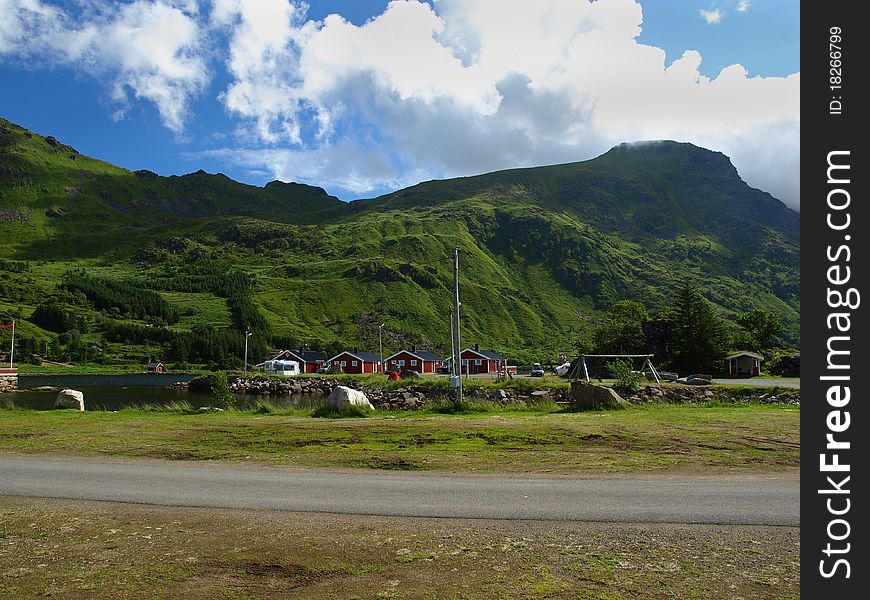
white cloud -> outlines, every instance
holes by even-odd
[[[750,7],[750,1],[748,0],[739,0],[737,4],[736,9],[738,12],[747,12]]]
[[[719,24],[723,16],[723,14],[721,10],[717,8],[713,9],[702,9],[699,11],[700,15],[708,24],[712,25]]]
[[[172,1],[168,2],[139,0],[119,6],[100,2],[90,4],[76,15],[36,0],[0,0],[0,11],[4,16],[0,30],[0,55],[50,64],[64,64],[108,80],[111,97],[118,105],[113,114],[122,118],[131,95],[154,103],[165,126],[179,134],[183,129],[190,99],[202,91],[209,80],[208,68],[202,54],[203,33],[194,17],[199,8],[193,1]]]
[[[224,67],[230,80],[218,99],[236,124],[240,147],[214,151],[211,155],[284,180],[300,180],[360,195],[413,183],[424,178],[466,175],[499,169],[589,159],[623,141],[675,138],[728,153],[746,181],[798,207],[799,73],[786,77],[750,77],[741,65],[731,65],[712,78],[700,74],[701,54],[691,49],[668,65],[664,50],[638,42],[644,14],[635,0],[435,0],[434,7],[417,0],[391,1],[383,13],[358,26],[335,14],[320,21],[306,20],[306,5],[292,0],[200,0],[134,0],[126,4],[82,3],[75,14],[37,0],[0,0],[0,57],[18,57],[70,65],[109,80],[121,115],[134,96],[154,103],[168,128],[181,132],[192,100],[209,82],[209,65]],[[710,9],[713,20],[722,19],[721,11]]]
[[[798,147],[780,144],[778,140],[793,140],[799,129],[799,77],[750,77],[741,65],[730,65],[712,79],[700,74],[701,54],[691,50],[668,66],[662,49],[637,43],[642,23],[642,7],[632,0],[553,0],[546,2],[467,0],[438,0],[433,8],[415,0],[391,2],[384,13],[357,27],[335,14],[320,22],[301,22],[301,9],[277,0],[275,5],[288,8],[281,19],[274,19],[275,34],[249,41],[244,5],[224,12],[223,23],[234,23],[228,66],[235,77],[223,97],[226,108],[253,126],[249,132],[267,144],[291,144],[263,156],[258,165],[281,178],[319,182],[360,193],[402,183],[412,171],[422,178],[465,175],[497,169],[588,159],[621,142],[642,139],[673,139],[688,141],[730,153],[750,184],[760,187],[797,206]],[[257,152],[228,154],[252,168],[257,165]],[[776,130],[777,141],[758,137]],[[762,149],[761,139],[778,153]],[[770,165],[770,173],[755,166]]]

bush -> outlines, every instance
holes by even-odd
[[[633,392],[640,390],[643,385],[644,379],[643,374],[633,370],[630,361],[618,359],[607,364],[610,374],[617,380],[615,387],[625,390]]]
[[[321,418],[363,418],[370,415],[371,411],[369,408],[348,404],[338,409],[336,409],[325,405],[316,409],[312,413],[312,417]]]
[[[215,375],[211,387],[212,395],[215,406],[221,408],[231,408],[235,407],[235,396],[229,386],[226,372],[222,371],[218,371]]]

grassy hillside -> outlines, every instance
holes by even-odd
[[[483,344],[521,361],[553,359],[558,351],[572,351],[614,301],[627,298],[643,302],[653,313],[667,304],[672,291],[681,281],[694,280],[726,319],[751,308],[771,309],[786,323],[786,340],[798,343],[799,287],[798,215],[767,194],[745,186],[726,156],[674,141],[619,147],[592,161],[423,183],[379,198],[345,204],[316,187],[275,182],[259,188],[201,172],[164,178],[149,172],[131,172],[82,155],[70,147],[0,119],[0,311],[23,318],[22,331],[45,349],[63,332],[47,330],[30,321],[36,307],[50,301],[68,312],[82,341],[101,343],[103,361],[166,354],[172,344],[186,343],[170,337],[225,329],[232,339],[215,353],[236,352],[243,327],[253,328],[258,361],[268,345],[307,343],[330,350],[347,344],[377,350],[377,324],[385,323],[385,352],[413,342],[441,353],[448,349],[453,247],[461,248],[462,341]],[[173,308],[171,323],[159,315],[105,304],[98,290],[87,294],[63,281],[66,272],[82,268],[87,277],[120,282],[121,288],[155,290]]]

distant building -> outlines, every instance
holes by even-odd
[[[379,373],[382,371],[381,366],[380,356],[374,353],[355,350],[342,352],[327,360],[332,370],[339,366],[344,373],[358,374],[371,373]]]
[[[756,376],[760,374],[760,363],[763,358],[762,356],[748,351],[744,351],[727,356],[726,360],[728,364],[728,371],[731,376]]]
[[[440,363],[440,357],[433,353],[416,349],[416,346],[412,346],[410,350],[402,350],[386,358],[385,362],[387,370],[412,370],[421,373],[435,373]]]
[[[499,372],[499,366],[504,370],[507,366],[507,359],[493,350],[480,349],[479,344],[475,344],[473,348],[468,348],[462,351],[460,355],[462,363],[462,373],[475,374],[490,373],[495,374]]]
[[[320,368],[326,363],[325,357],[320,353],[309,349],[303,346],[298,349],[283,350],[270,360],[272,361],[281,360],[289,360],[299,362],[301,373],[317,373]]]
[[[147,373],[165,373],[166,370],[162,362],[150,361],[147,365]]]
[[[290,376],[299,375],[301,372],[299,361],[293,360],[274,359],[265,362],[263,365],[264,371],[270,374],[285,376]]]

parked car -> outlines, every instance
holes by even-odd
[[[544,377],[544,369],[540,363],[534,363],[530,372],[530,376],[535,377]]]
[[[450,367],[447,365],[439,365],[435,371],[439,374],[450,374],[451,372]]]

